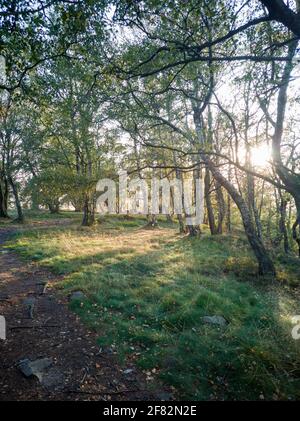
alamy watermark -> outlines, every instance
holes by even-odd
[[[119,175],[118,190],[116,181],[109,179],[102,179],[98,181],[96,188],[97,192],[103,192],[97,199],[96,209],[98,213],[125,214],[139,214],[146,215],[169,214],[173,212],[177,215],[185,215],[187,225],[198,225],[203,223],[204,213],[204,192],[203,181],[199,178],[195,179],[189,178],[182,181],[176,178],[169,180],[166,178],[161,179],[154,177],[151,180],[151,184],[150,189],[145,179],[137,178],[129,179],[126,171],[120,171]]]
[[[295,324],[291,332],[293,339],[297,340],[300,339],[300,315],[295,315],[292,319],[292,323]]]

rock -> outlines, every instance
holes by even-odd
[[[64,383],[64,375],[55,367],[51,368],[50,369],[47,373],[43,374],[41,382],[44,387],[49,388],[60,389],[63,387]]]
[[[28,312],[28,317],[31,319],[33,319],[33,313],[36,300],[36,299],[32,297],[29,297],[24,300],[24,304],[27,308]]]
[[[84,300],[86,298],[85,294],[81,291],[76,291],[72,293],[70,297],[70,300]]]
[[[168,369],[174,369],[176,368],[178,364],[178,360],[175,357],[171,356],[167,356],[164,360],[163,365],[164,363],[164,366]]]
[[[162,391],[164,392],[159,392],[157,395],[158,400],[163,401],[171,401],[175,398],[174,397],[171,393],[166,392]]]
[[[20,361],[19,360],[18,367],[19,369],[25,377],[28,377],[35,376],[39,379],[40,383],[43,379],[44,371],[52,365],[52,359],[46,358],[41,358],[43,359],[38,359],[34,361],[30,361],[29,359],[24,359]]]
[[[222,326],[226,326],[228,323],[226,319],[224,317],[215,315],[213,316],[205,316],[201,318],[203,322],[204,323],[208,324],[212,324]]]

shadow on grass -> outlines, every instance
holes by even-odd
[[[143,368],[159,374],[161,378],[178,390],[181,399],[298,399],[299,395],[300,354],[298,344],[291,337],[291,325],[287,317],[296,310],[296,303],[277,290],[263,290],[248,283],[237,282],[233,274],[224,274],[223,263],[233,253],[242,256],[241,242],[237,240],[233,250],[225,249],[233,239],[185,239],[162,245],[159,251],[125,257],[118,262],[105,264],[104,267],[91,266],[78,273],[71,274],[64,282],[65,290],[83,289],[89,297],[82,303],[72,301],[71,306],[90,327],[102,334],[98,341],[101,346],[115,346],[121,358],[129,354]],[[221,315],[229,321],[227,328],[203,324],[201,318],[208,315]]]
[[[180,399],[299,399],[300,352],[298,343],[292,339],[290,317],[297,313],[298,301],[278,287],[260,287],[259,283],[240,282],[246,279],[258,281],[255,274],[255,263],[244,239],[237,236],[203,236],[199,239],[175,236],[170,229],[170,241],[165,240],[162,231],[151,232],[122,226],[122,232],[114,232],[102,238],[101,229],[94,234],[90,232],[73,231],[69,234],[55,230],[48,236],[44,233],[27,233],[27,238],[19,237],[13,246],[27,258],[33,258],[57,273],[67,274],[61,285],[65,293],[79,289],[85,292],[87,297],[83,302],[71,301],[71,308],[79,314],[85,323],[99,334],[99,346],[114,346],[121,360],[128,356],[153,376],[159,375],[166,382],[176,388]],[[226,327],[202,324],[202,316],[222,315],[229,323]],[[99,248],[102,244],[114,248],[92,253],[95,238]],[[66,245],[59,242],[58,235],[66,235]],[[76,246],[78,255],[72,256],[72,246]],[[86,255],[82,255],[88,244],[89,248]],[[128,240],[128,244],[121,245],[124,239]]]

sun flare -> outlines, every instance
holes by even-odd
[[[269,164],[271,160],[271,149],[268,145],[264,144],[261,145],[253,148],[252,148],[251,152],[252,156],[252,162],[254,166],[263,168],[264,167],[269,166]]]
[[[271,147],[266,144],[261,144],[263,145],[256,146],[251,148],[251,157],[252,163],[254,167],[259,167],[261,168],[268,167],[272,158]],[[241,150],[239,154],[243,160],[245,160],[246,154],[246,152],[244,148],[243,150]]]

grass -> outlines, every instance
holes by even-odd
[[[203,235],[201,239],[193,239],[179,236],[173,225],[165,224],[161,230],[143,230],[143,219],[106,218],[96,229],[78,229],[76,225],[23,232],[15,237],[9,245],[27,259],[34,260],[58,274],[64,274],[60,293],[69,294],[77,289],[83,291],[87,298],[82,301],[72,301],[70,306],[90,328],[99,333],[99,347],[112,347],[124,363],[129,360],[134,362],[146,372],[150,384],[158,377],[176,390],[177,398],[193,400],[216,399],[300,399],[300,342],[292,339],[292,316],[299,313],[299,295],[297,289],[292,289],[288,282],[291,278],[294,288],[300,272],[299,261],[280,257],[277,263],[281,277],[273,286],[265,285],[256,275],[256,266],[245,239],[240,236],[215,236]],[[230,323],[225,327],[203,324],[201,318],[208,315],[221,315]]]
[[[54,221],[68,219],[80,222],[83,214],[79,212],[77,213],[69,211],[61,211],[58,213],[50,214],[50,212],[45,210],[40,210],[34,211],[25,209],[23,210],[25,221],[25,226],[30,224],[37,225],[41,224],[48,221]],[[19,224],[15,224],[14,218],[17,218],[17,214],[15,210],[10,210],[9,212],[10,218],[0,218],[0,227],[8,227],[12,225],[19,226]]]

